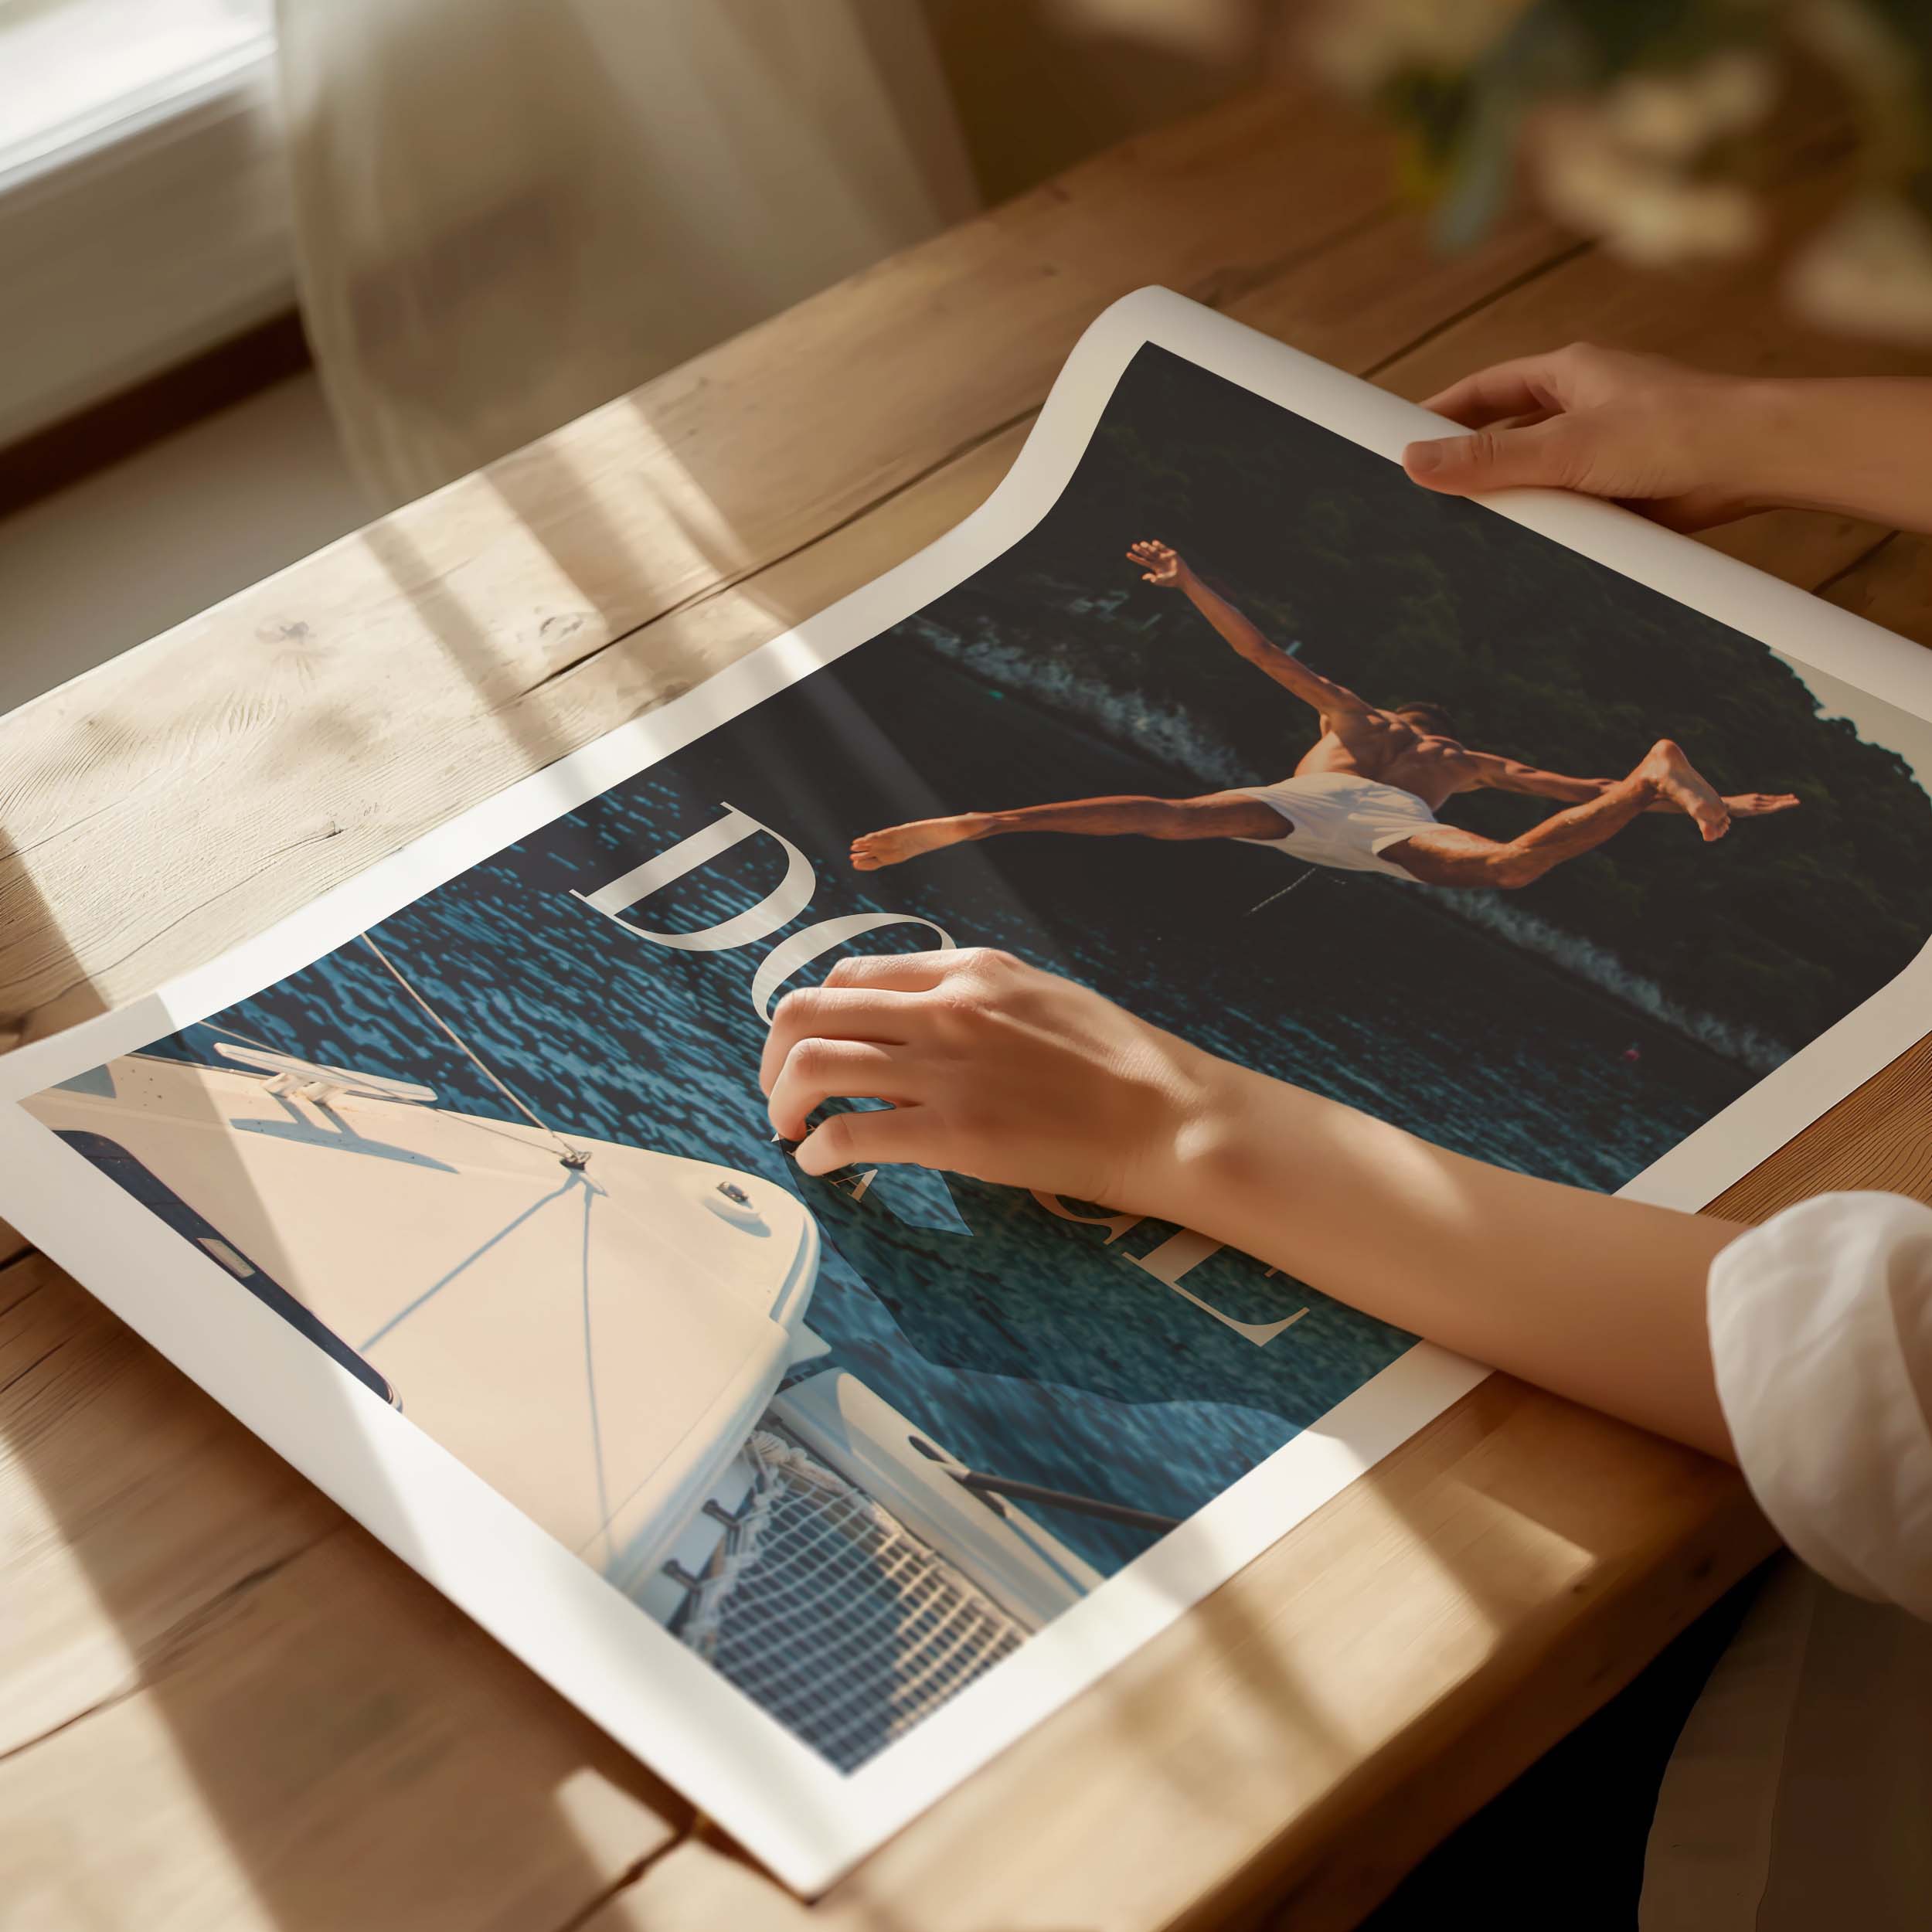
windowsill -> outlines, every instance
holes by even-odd
[[[90,60],[87,44],[119,23],[112,0],[66,0],[52,17],[64,30],[56,37],[39,20],[15,24],[0,11],[0,66],[9,74],[9,97],[0,100],[0,196],[23,185],[49,168],[60,168],[192,111],[220,94],[260,83],[274,57],[274,30],[240,22],[141,45],[113,65]]]
[[[230,35],[153,41],[148,72],[134,49],[115,66],[89,68],[67,94],[0,117],[0,337],[9,347],[0,368],[0,447],[4,447],[291,308],[294,301],[293,253],[271,35],[241,22]],[[27,16],[52,53],[50,19],[66,32],[111,23],[126,0],[72,0],[67,6]],[[26,31],[0,13],[0,60]],[[146,21],[165,13],[167,0],[140,0]]]

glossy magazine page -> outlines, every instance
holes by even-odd
[[[1086,1202],[906,1167],[806,1176],[772,1137],[757,1076],[773,1005],[851,952],[994,946],[1070,975],[1217,1054],[1347,1101],[1469,1155],[1578,1185],[1696,1207],[1906,1045],[1932,910],[1932,694],[1921,653],[1802,594],[1605,507],[1534,494],[1487,506],[1424,494],[1391,458],[1435,419],[1158,290],[1117,304],[1083,340],[1013,474],[985,508],[930,550],[687,696],[480,807],[166,993],[0,1061],[0,1210],[520,1655],[801,1889],[818,1887],[1471,1388],[1483,1372],[1192,1231]]]

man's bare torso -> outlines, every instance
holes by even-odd
[[[1361,714],[1322,715],[1322,736],[1298,764],[1295,774],[1345,773],[1397,787],[1420,798],[1434,811],[1458,792],[1471,788],[1471,762],[1466,748],[1456,739],[1423,730],[1391,711],[1372,710]]]

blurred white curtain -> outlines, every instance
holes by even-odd
[[[352,461],[379,501],[406,501],[512,448],[971,210],[975,199],[956,120],[918,8],[903,0],[277,0],[304,321]]]

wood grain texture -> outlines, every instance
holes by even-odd
[[[1421,1852],[1611,1692],[1769,1544],[1736,1478],[1712,1464],[1497,1378],[808,1908],[787,1897],[118,1325],[37,1258],[0,1268],[0,1897],[53,1926],[593,1926],[597,1932],[1042,1932],[1352,1922]],[[1380,141],[1342,110],[1291,92],[1250,100],[1126,148],[846,284],[283,574],[0,723],[0,1033],[36,1035],[145,992],[249,935],[441,820],[675,693],[889,566],[953,525],[995,487],[1079,328],[1114,294],[1162,281],[1326,359],[1420,396],[1475,363],[1584,335],[1755,368],[1896,368],[1898,359],[1812,338],[1784,321],[1768,289],[1634,277],[1529,219],[1445,261],[1392,199]],[[1932,1185],[1932,1048],[1918,1047],[1729,1194],[1722,1206],[1749,1219],[1824,1185]],[[1923,551],[1845,519],[1753,519],[1714,540],[1893,627],[1932,641]]]
[[[0,1924],[292,1931],[563,1927],[683,1830],[689,1809],[41,1257],[0,1268],[0,1554],[5,1570],[0,1678]]]

